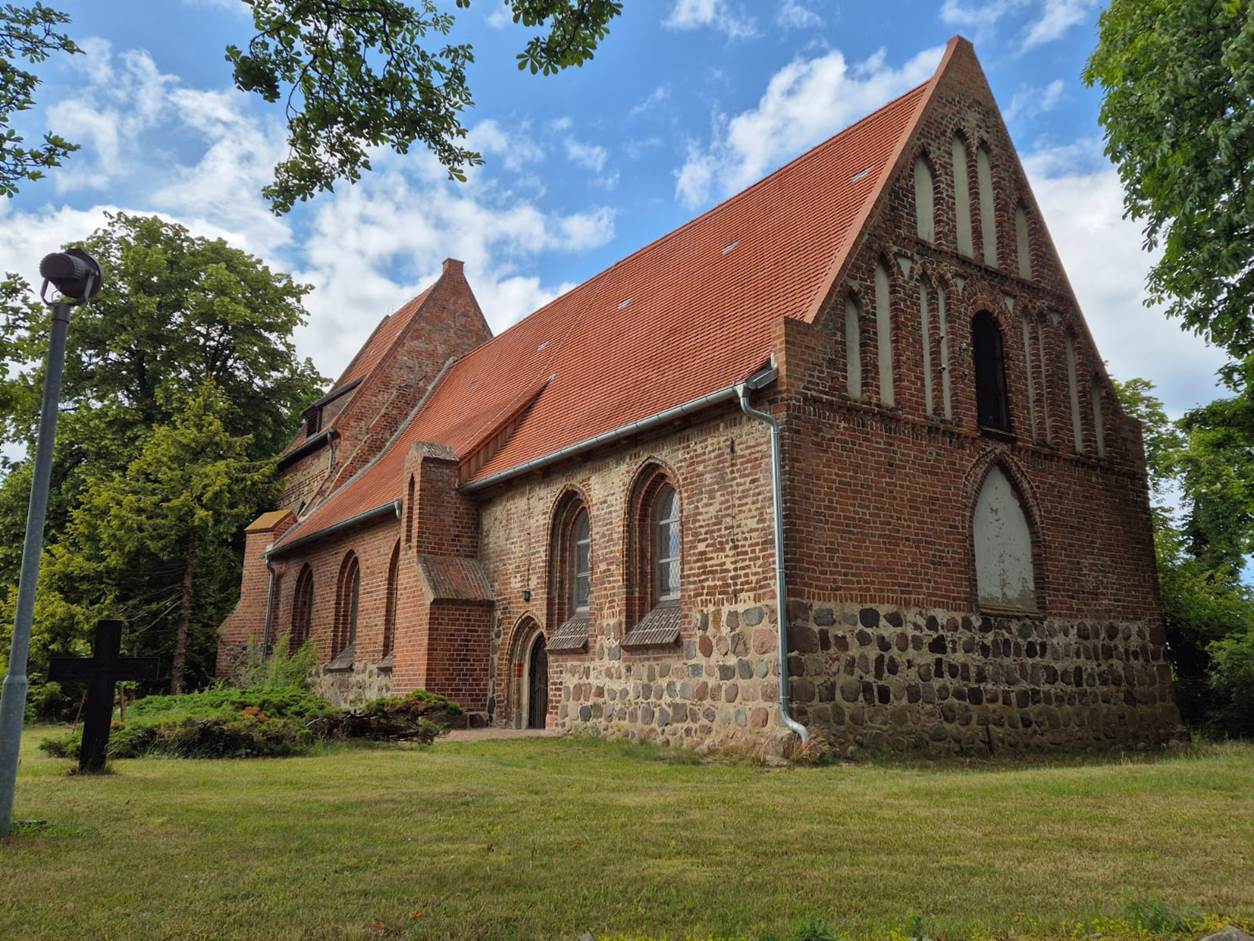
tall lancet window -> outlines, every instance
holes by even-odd
[[[875,284],[876,325],[877,341],[877,357],[880,405],[891,407],[895,404],[893,372],[893,337],[891,307],[890,282],[886,266],[881,262],[876,267],[874,276]]]
[[[992,267],[997,267],[998,263],[995,196],[990,158],[986,148],[980,147],[977,152],[977,170],[983,257],[984,263]]]
[[[847,392],[850,398],[858,400],[862,397],[861,334],[861,309],[856,297],[851,294],[847,297],[845,315],[845,343]]]
[[[977,421],[981,430],[1008,433],[1010,429],[1010,421],[1005,374],[1003,341],[1001,332],[994,317],[986,311],[980,311],[972,320],[972,341],[976,386]]]
[[[950,367],[950,343],[946,303],[946,292],[943,285],[937,285],[938,346],[940,358],[940,369],[942,388],[942,397],[943,417],[947,420],[952,420],[952,397]]]
[[[935,242],[935,222],[934,203],[935,197],[934,180],[931,168],[925,158],[919,156],[914,165],[914,185],[916,226],[917,236],[930,242]]]
[[[919,285],[920,331],[924,386],[925,409],[926,413],[930,418],[934,413],[934,405],[931,339],[931,317],[929,307],[930,284],[925,280],[920,280]]]
[[[1094,377],[1090,387],[1090,393],[1094,426],[1095,443],[1098,458],[1104,458],[1106,454],[1103,406],[1103,387],[1099,378]]]
[[[1077,360],[1074,339],[1069,332],[1065,339],[1065,352],[1073,435],[1073,444],[1075,453],[1080,453],[1084,451],[1082,420],[1080,405],[1077,371]]]
[[[955,136],[952,141],[952,161],[953,167],[957,249],[959,253],[967,257],[974,257],[972,233],[971,204],[968,169],[968,153],[965,141],[959,136]]]

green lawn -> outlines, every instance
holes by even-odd
[[[928,935],[1058,936],[1077,921],[1116,915],[1137,898],[1224,917],[1249,927],[1254,918],[1254,746],[1212,746],[1169,757],[1062,761],[1027,765],[880,764],[775,770],[737,764],[697,764],[687,755],[572,738],[443,743],[431,748],[346,749],[304,758],[230,762],[150,759],[118,762],[113,775],[81,779],[34,749],[48,729],[27,733],[16,815],[49,823],[1,846],[0,938],[573,938],[582,932],[673,937],[749,937],[819,915],[851,937],[884,937],[916,913]]]

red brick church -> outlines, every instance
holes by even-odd
[[[481,723],[594,731],[710,748],[808,729],[850,748],[976,752],[1162,743],[1178,730],[1158,600],[1140,427],[1121,411],[971,44],[953,39],[933,77],[719,206],[648,245],[493,338],[459,262],[448,260],[438,281],[380,324],[341,378],[304,412],[303,431],[280,458],[283,504],[249,526],[240,603],[222,627],[218,670],[228,674],[247,642],[314,644],[322,691],[343,702],[423,688],[454,696]]]

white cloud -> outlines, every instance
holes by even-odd
[[[1139,224],[1123,218],[1122,191],[1116,172],[1102,157],[1100,141],[1094,139],[1036,152],[1024,158],[1025,170],[1099,350],[1114,377],[1125,379],[1140,375],[1153,381],[1170,412],[1175,415],[1218,396],[1215,372],[1225,359],[1221,352],[1181,329],[1179,322],[1166,318],[1161,307],[1144,307],[1144,277],[1158,255],[1143,251]]]
[[[776,14],[776,23],[781,27],[787,29],[812,29],[822,27],[823,19],[815,12],[802,4],[797,0],[782,0]]]
[[[604,146],[581,142],[573,137],[567,137],[564,142],[565,151],[569,160],[579,166],[598,174],[604,170],[608,157],[608,152]]]
[[[797,58],[774,74],[757,106],[729,119],[719,114],[715,118],[715,140],[706,148],[691,144],[685,164],[676,173],[676,196],[689,208],[702,204],[713,194],[725,195],[742,189],[791,156],[820,141],[891,100],[904,91],[927,80],[933,73],[944,49],[937,47],[923,50],[896,69],[888,65],[883,49],[863,62],[850,66],[839,49],[810,59]]]
[[[660,85],[644,99],[632,107],[629,111],[629,115],[633,117],[656,110],[661,105],[670,98],[670,90],[668,86]]]
[[[494,29],[501,29],[509,25],[513,22],[513,13],[508,4],[502,0],[492,11],[486,19],[487,24]]]
[[[468,130],[467,146],[487,157],[499,157],[504,168],[516,173],[529,165],[539,162],[545,155],[544,149],[531,133],[530,125],[526,123],[508,131],[493,119],[485,119]]]
[[[977,39],[990,35],[998,23],[1009,14],[1019,11],[1029,11],[1021,27],[1021,50],[1027,50],[1058,39],[1070,28],[1084,22],[1096,4],[1096,0],[974,0],[944,0],[939,13],[940,19],[946,24],[971,31]]]
[[[756,23],[752,18],[731,7],[727,0],[674,0],[669,16],[662,23],[668,29],[687,30],[702,28],[712,28],[724,33],[729,39],[747,39],[757,35]]]
[[[1083,23],[1096,4],[1096,0],[1044,0],[1039,18],[1030,25],[1023,42],[1023,49],[1027,49],[1059,39],[1071,27]]]
[[[1008,123],[1020,118],[1028,119],[1054,110],[1061,101],[1065,83],[1060,79],[1055,79],[1045,86],[1027,88],[1015,93],[1003,115]]]

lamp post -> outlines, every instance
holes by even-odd
[[[52,309],[50,339],[20,575],[9,665],[0,702],[0,838],[11,834],[13,802],[28,684],[26,673],[49,490],[65,352],[71,307],[88,302],[99,290],[104,276],[98,263],[79,249],[47,255],[40,263],[40,273],[44,280],[40,298]],[[51,301],[46,297],[49,284],[54,285],[60,296]]]

